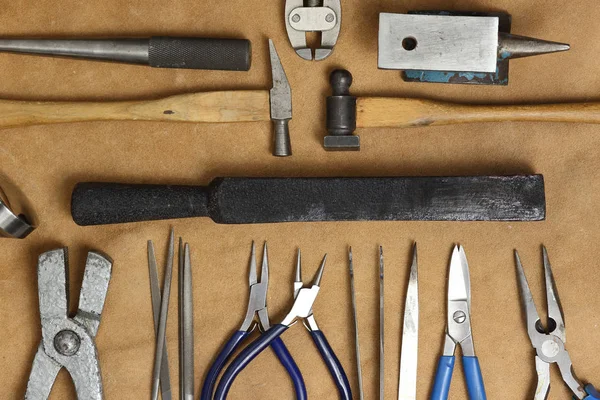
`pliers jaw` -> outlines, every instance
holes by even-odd
[[[286,28],[289,40],[292,46],[300,57],[306,60],[314,60],[318,61],[323,60],[331,54],[339,36],[341,25],[341,5],[340,0],[323,0],[320,7],[320,0],[308,1],[309,5],[305,7],[304,0],[286,0],[285,15]],[[314,52],[314,59],[312,49],[307,46],[306,36],[306,32],[321,32],[321,42],[319,46]]]
[[[261,270],[260,281],[257,272],[256,254],[254,241],[252,242],[249,277],[249,281],[250,291],[248,305],[245,318],[239,330],[250,333],[258,326],[262,333],[270,328],[270,324],[268,316],[267,304],[268,276],[268,251],[266,242],[264,243],[262,265]],[[258,324],[255,320],[258,313]]]
[[[312,287],[304,287],[301,278],[301,258],[300,251],[298,251],[294,287],[294,296],[295,300],[291,310],[281,323],[289,327],[295,323],[297,319],[302,319],[306,321],[305,326],[310,330],[318,330],[313,314],[312,309],[320,288],[320,283],[324,272],[324,268],[326,263],[327,255],[325,255],[313,281]]]
[[[103,399],[103,392],[98,357],[95,340],[105,300],[111,273],[112,261],[106,256],[93,252],[89,252],[80,295],[79,308],[76,316],[72,319],[68,317],[68,275],[67,250],[64,248],[43,253],[38,259],[38,285],[40,314],[42,322],[42,339],[34,360],[25,396],[26,399],[47,398],[59,370],[63,367],[68,370],[74,382],[78,398],[93,399]]]

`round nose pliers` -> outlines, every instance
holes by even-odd
[[[207,373],[202,389],[200,400],[212,400],[214,387],[220,373],[231,356],[241,344],[257,326],[261,332],[267,332],[271,327],[266,306],[268,283],[268,259],[266,242],[264,246],[260,281],[258,280],[255,256],[255,246],[252,242],[249,279],[250,291],[246,316],[239,330],[234,333],[221,350]],[[285,368],[292,380],[296,394],[297,399],[306,400],[307,396],[304,380],[298,367],[283,341],[279,338],[275,338],[269,343],[281,363]],[[254,319],[258,316],[258,322]]]
[[[304,287],[301,278],[301,263],[300,252],[298,252],[294,285],[294,296],[295,300],[290,311],[280,324],[275,325],[246,347],[231,363],[223,375],[217,387],[214,399],[219,400],[225,400],[230,389],[237,375],[255,358],[275,341],[291,326],[299,320],[302,320],[309,331],[313,340],[335,381],[341,400],[352,400],[351,388],[343,367],[323,334],[319,329],[314,318],[312,308],[320,289],[320,284],[323,274],[326,260],[325,256],[311,286]]]

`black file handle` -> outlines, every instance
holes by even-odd
[[[208,188],[200,186],[139,185],[108,183],[92,183],[78,183],[72,193],[71,211],[73,219],[78,225],[84,226],[170,219],[208,216]]]

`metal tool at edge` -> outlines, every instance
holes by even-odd
[[[419,319],[418,282],[417,243],[413,245],[413,255],[405,301],[400,360],[398,395],[398,400],[416,400],[417,388],[418,345]]]
[[[153,242],[150,239],[147,243],[147,250],[151,296],[152,309],[155,335],[158,335],[160,320],[161,301],[162,297],[158,275],[157,264]],[[164,346],[162,352],[163,350],[160,369],[160,387],[162,400],[171,400],[172,396],[167,350]]]
[[[169,240],[168,255],[163,286],[163,292],[161,302],[159,321],[156,338],[156,348],[152,379],[152,387],[151,400],[158,400],[159,387],[162,367],[164,350],[166,345],[166,329],[168,317],[168,312],[173,265],[174,251],[174,233],[171,229]]]
[[[348,252],[349,262],[350,286],[352,302],[353,320],[354,324],[355,344],[355,350],[357,373],[358,382],[359,390],[359,400],[364,400],[364,393],[361,362],[360,351],[359,333],[357,311],[356,295],[355,291],[354,272],[353,257],[352,252],[352,248],[350,247]]]
[[[179,363],[180,369],[180,400],[194,400],[194,351],[193,306],[191,264],[190,247],[187,242],[184,246],[180,237],[179,248],[179,303],[180,359]]]
[[[384,269],[383,250],[381,245],[379,248],[379,268],[380,298],[380,313],[379,318],[380,328],[380,334],[379,375],[379,396],[380,400],[384,400],[384,383],[385,379],[384,370],[384,305]]]

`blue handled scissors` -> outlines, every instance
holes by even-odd
[[[587,400],[600,400],[600,393],[591,385],[583,386],[574,374],[570,357],[565,347],[566,338],[564,317],[548,257],[547,250],[543,246],[543,258],[546,288],[546,293],[548,309],[548,319],[547,330],[543,327],[534,302],[518,253],[515,250],[515,258],[518,274],[520,290],[524,308],[526,313],[527,329],[532,344],[536,351],[536,368],[538,380],[534,400],[546,400],[550,387],[550,364],[557,364],[564,382],[574,394],[574,399]]]
[[[252,242],[249,279],[250,293],[246,316],[239,330],[235,332],[220,352],[207,373],[202,389],[200,400],[212,400],[214,388],[219,375],[230,357],[241,344],[257,326],[261,332],[266,332],[271,328],[266,304],[268,284],[268,264],[267,245],[264,243],[262,264],[260,281],[258,282],[255,246]],[[305,384],[299,369],[285,345],[280,338],[275,338],[269,343],[281,363],[286,369],[292,380],[298,400],[307,400],[307,394]],[[258,322],[254,320],[258,314]]]
[[[431,400],[447,400],[455,361],[454,353],[457,345],[461,345],[463,356],[462,361],[470,400],[487,400],[479,362],[475,354],[471,326],[471,300],[469,268],[463,246],[455,246],[452,255],[449,270],[447,308],[447,320],[446,335],[443,354],[438,364]]]
[[[223,375],[216,389],[215,400],[225,400],[230,389],[237,375],[256,357],[291,326],[299,320],[303,320],[306,327],[310,332],[313,340],[335,381],[341,400],[351,400],[352,396],[349,381],[341,364],[322,332],[318,328],[313,313],[312,308],[318,294],[326,260],[326,255],[323,260],[311,287],[304,287],[301,278],[301,269],[300,252],[298,252],[294,288],[294,296],[295,300],[290,311],[280,324],[275,325],[244,349],[231,363]]]

